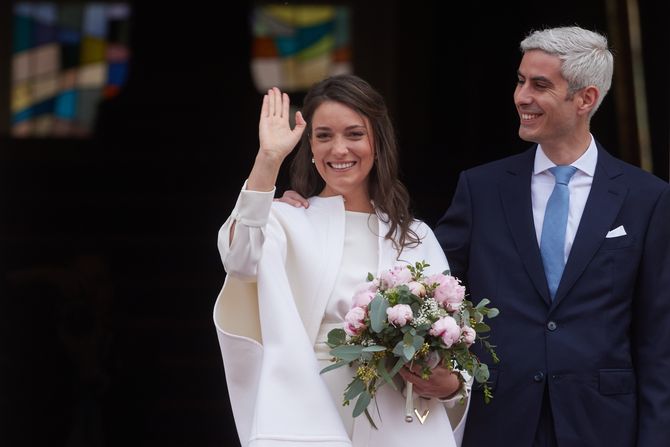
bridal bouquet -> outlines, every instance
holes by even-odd
[[[498,359],[493,346],[482,334],[491,330],[483,319],[496,317],[498,309],[486,307],[491,301],[484,299],[476,305],[465,299],[465,288],[460,281],[447,273],[424,276],[424,269],[429,266],[424,260],[411,265],[397,266],[376,278],[369,274],[366,281],[355,293],[350,311],[345,316],[344,328],[333,329],[328,334],[328,343],[334,364],[322,369],[322,373],[350,364],[356,368],[355,375],[344,391],[344,406],[356,399],[352,417],[365,413],[372,426],[376,428],[367,409],[379,386],[386,384],[397,390],[393,378],[403,366],[421,366],[421,376],[427,380],[433,367],[440,365],[453,371],[466,373],[482,386],[485,400],[487,404],[493,396],[487,382],[489,375],[488,367],[468,348],[478,341],[497,364]],[[411,388],[408,382],[408,404],[411,398]],[[413,419],[408,415],[408,422]]]

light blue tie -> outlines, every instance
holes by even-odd
[[[547,203],[543,224],[540,242],[540,249],[550,293],[552,301],[555,296],[565,265],[565,237],[569,207],[569,196],[568,183],[576,171],[574,166],[557,166],[549,169],[555,177],[556,183]]]

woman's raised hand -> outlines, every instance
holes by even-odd
[[[259,133],[260,147],[253,167],[247,182],[247,189],[258,191],[269,191],[273,190],[282,163],[288,154],[294,149],[301,137],[306,127],[306,123],[300,112],[296,112],[295,119],[296,124],[294,129],[290,129],[289,118],[289,108],[290,102],[287,94],[283,93],[276,87],[269,90],[263,99],[259,124]]]
[[[295,128],[291,130],[289,122],[289,110],[290,102],[289,97],[286,93],[282,93],[277,87],[274,87],[264,96],[261,111],[259,125],[259,133],[260,147],[259,152],[276,159],[277,161],[281,161],[292,151],[299,141],[306,127],[306,123],[299,110],[295,115]]]

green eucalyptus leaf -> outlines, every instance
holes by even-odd
[[[390,385],[394,390],[398,391],[398,389],[394,382],[392,377],[386,369],[384,365],[385,362],[382,360],[377,363],[377,371],[380,377],[382,377],[384,381]]]
[[[420,336],[416,335],[413,338],[412,345],[417,351],[421,348],[424,342],[424,338]]]
[[[371,394],[367,391],[363,391],[359,396],[357,400],[352,414],[354,418],[358,416],[364,412],[367,408],[371,400]]]
[[[373,277],[372,273],[368,272],[366,279],[369,283],[370,282],[374,280],[374,275]]]
[[[363,352],[379,352],[384,351],[387,349],[383,346],[377,345],[370,345],[372,346],[367,346],[362,349]]]
[[[344,344],[346,341],[346,335],[345,331],[341,328],[333,329],[328,333],[327,344],[331,347],[335,347]]]
[[[392,377],[394,377],[406,362],[404,360],[402,357],[400,357],[392,369],[389,374]]]
[[[374,333],[378,333],[382,331],[386,325],[387,321],[387,317],[386,310],[389,306],[388,301],[381,295],[378,293],[368,306],[370,319],[371,328]]]
[[[364,413],[370,424],[375,430],[378,430],[378,428],[374,422],[368,410],[366,409],[364,412]]]
[[[403,352],[403,356],[408,363],[413,357],[416,352],[416,350],[413,345],[404,345]]]
[[[477,333],[481,333],[488,332],[490,331],[490,327],[486,324],[481,322],[474,325],[473,328]]]
[[[484,297],[475,307],[478,309],[480,309],[484,307],[490,303],[490,300],[485,298]]]
[[[403,350],[405,346],[405,345],[404,341],[399,341],[395,346],[392,352],[395,355],[398,357],[402,357],[403,355]]]
[[[402,285],[397,288],[397,304],[412,304],[415,300],[414,295],[412,295],[409,289],[406,285]]]
[[[495,308],[491,308],[489,309],[487,314],[488,318],[494,318],[500,314],[499,309]]]
[[[351,361],[355,360],[359,358],[362,352],[363,346],[357,345],[342,345],[335,348],[330,351],[330,355],[346,361]]]
[[[479,383],[485,383],[488,379],[490,375],[488,367],[486,364],[479,364],[474,371],[474,376],[475,380]]]
[[[346,361],[342,360],[344,361],[339,361],[324,368],[320,371],[320,374],[333,370],[346,365],[350,362]]]
[[[345,400],[351,400],[363,392],[366,388],[366,384],[359,378],[355,378],[348,386],[344,394]]]
[[[431,324],[429,323],[425,323],[415,327],[417,334],[424,334],[431,328]]]

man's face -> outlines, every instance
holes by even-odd
[[[540,50],[530,50],[524,54],[518,70],[518,81],[514,94],[514,100],[520,119],[519,136],[524,140],[534,142],[548,147],[569,140],[576,130],[580,122],[580,116],[578,112],[578,94],[568,95],[568,83],[562,76],[560,71],[561,62],[558,56],[551,55]]]

